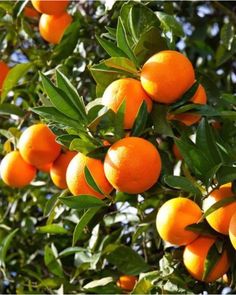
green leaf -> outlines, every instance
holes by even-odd
[[[73,139],[69,147],[70,150],[74,150],[82,153],[86,155],[90,152],[97,148],[98,147],[91,142],[91,141],[78,138],[74,138],[76,139]]]
[[[56,109],[57,108],[51,107],[36,107],[32,109],[33,112],[46,119],[50,121],[64,125],[68,127],[69,126],[76,129],[80,126],[76,121],[65,115],[61,112]]]
[[[13,104],[7,103],[3,103],[1,104],[0,105],[0,115],[16,115],[20,117],[23,117],[25,114],[25,112],[19,107]]]
[[[79,40],[79,37],[81,33],[80,28],[80,20],[76,20],[67,28],[63,35],[62,39],[59,44],[55,47],[52,57],[52,61],[57,63],[62,60],[66,58],[72,54]]]
[[[90,293],[97,294],[119,294],[120,292],[120,290],[116,285],[112,277],[106,277],[98,280],[94,280],[84,286],[83,285],[83,289]]]
[[[217,180],[219,185],[222,185],[229,182],[234,181],[232,180],[236,179],[236,167],[228,166],[221,166],[217,172],[216,175]]]
[[[117,44],[120,49],[126,53],[128,57],[132,60],[137,67],[138,67],[138,63],[136,58],[131,48],[130,47],[126,30],[125,29],[122,19],[119,16],[118,20],[117,31],[116,39],[117,37]]]
[[[211,162],[214,166],[221,163],[222,160],[219,152],[217,146],[215,137],[212,129],[205,118],[203,118],[198,126],[196,136],[196,145],[199,149],[203,150],[205,154]]]
[[[21,1],[17,1],[15,4],[12,12],[13,18],[14,19],[20,16],[20,15],[23,11],[25,7],[27,4],[28,0],[25,0]]]
[[[73,237],[73,241],[72,246],[75,246],[76,243],[79,239],[84,229],[94,216],[99,210],[101,208],[90,208],[85,212],[79,221],[74,230]]]
[[[168,175],[169,176],[165,176],[164,179],[165,183],[171,187],[185,191],[190,193],[195,196],[202,197],[202,193],[201,192],[191,181],[186,178],[182,176],[178,176]]]
[[[123,138],[125,134],[124,127],[125,113],[126,105],[126,101],[125,96],[115,116],[114,125],[114,131],[116,139],[118,139]]]
[[[147,121],[148,117],[147,103],[144,101],[143,101],[139,109],[137,116],[136,116],[134,124],[131,131],[131,135],[134,136],[140,136],[145,128],[146,126]]]
[[[62,278],[63,277],[64,277],[62,266],[62,265],[59,259],[58,258],[58,254],[54,244],[51,244],[51,247],[48,245],[45,246],[44,251],[44,260],[45,264],[49,270],[51,272],[55,275]]]
[[[228,50],[231,50],[232,43],[234,39],[234,36],[235,32],[233,24],[230,22],[226,23],[225,23],[221,29],[220,36],[222,45]]]
[[[234,202],[236,202],[236,197],[234,196],[230,197],[224,198],[219,201],[218,201],[215,203],[205,211],[201,219],[202,220],[212,213],[219,209],[219,208],[224,207]]]
[[[67,77],[62,73],[58,70],[56,70],[56,74],[57,86],[65,92],[72,103],[75,107],[78,112],[80,113],[81,119],[85,122],[87,121],[85,105],[82,97],[79,96],[76,89]]]
[[[59,88],[54,85],[53,84],[45,75],[41,73],[40,75],[41,77],[44,89],[51,101],[54,106],[58,111],[75,120],[80,120],[80,114],[75,108],[68,97],[66,93]]]
[[[5,79],[2,88],[1,99],[1,103],[6,99],[8,92],[14,89],[14,88],[22,78],[33,66],[33,64],[31,63],[21,63],[23,64],[18,64],[11,69]]]
[[[50,225],[41,226],[36,228],[36,229],[38,233],[42,233],[59,234],[68,234],[68,230],[67,230],[62,226],[58,224],[48,224]]]
[[[66,146],[69,149],[71,143],[74,139],[78,138],[78,135],[66,134],[62,134],[64,135],[57,136],[56,141],[57,142],[62,145]]]
[[[106,257],[109,262],[117,267],[119,271],[120,271],[125,274],[130,275],[138,275],[142,272],[147,272],[150,268],[149,266],[139,254],[129,247],[124,245],[120,245],[120,246],[116,245],[116,246]]]
[[[131,293],[132,294],[151,294],[151,292],[150,292],[154,287],[154,286],[151,281],[147,278],[143,277],[145,278],[142,278],[142,279],[138,281],[133,290]]]
[[[80,195],[78,196],[61,197],[58,199],[64,203],[64,204],[70,208],[74,209],[81,210],[92,208],[99,208],[105,206],[106,206],[105,202],[93,196],[87,195]]]
[[[87,252],[88,250],[84,248],[78,247],[69,247],[65,249],[59,253],[58,257],[64,257],[80,252]]]
[[[12,241],[19,229],[18,228],[16,229],[11,232],[1,241],[0,246],[0,266],[5,267],[5,265],[6,255],[8,250],[11,245]]]
[[[205,221],[203,222],[201,222],[194,224],[189,225],[184,228],[187,230],[192,231],[198,234],[206,236],[214,237],[219,234],[218,233],[212,229],[210,225]]]
[[[176,19],[174,16],[166,14],[166,13],[158,11],[156,14],[160,21],[162,26],[166,33],[167,32],[173,32],[174,35],[180,37],[184,37],[185,35],[181,25]]]
[[[44,209],[44,216],[48,216],[52,210],[55,206],[56,202],[57,204],[58,196],[61,194],[56,194],[54,195],[47,201],[45,206]]]
[[[109,67],[118,69],[128,73],[130,73],[137,76],[139,74],[137,69],[134,63],[129,59],[125,57],[111,57],[113,58],[106,59],[104,62],[105,65]]]
[[[101,190],[96,182],[93,177],[88,167],[86,165],[84,168],[84,173],[87,184],[91,187],[94,191],[103,195],[105,195],[105,193]]]
[[[216,265],[221,257],[221,254],[219,253],[215,243],[214,243],[209,250],[205,259],[204,266],[204,271],[202,279],[205,280],[206,280],[209,275]]]
[[[151,114],[152,119],[154,127],[154,129],[157,133],[172,137],[174,137],[174,135],[170,124],[167,118],[168,107],[166,105],[160,104],[154,104],[153,107]]]
[[[108,54],[112,57],[127,57],[127,55],[118,47],[112,42],[106,39],[102,38],[101,38],[97,35],[96,34],[96,38],[99,43]]]

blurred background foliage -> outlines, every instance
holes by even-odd
[[[164,199],[179,195],[172,180],[167,181],[168,187],[163,182],[145,195],[132,196],[118,192],[115,197],[116,203],[108,207],[94,207],[88,211],[72,209],[57,200],[61,192],[52,184],[47,174],[39,173],[36,181],[26,188],[20,190],[7,188],[0,180],[0,293],[122,293],[115,283],[120,274],[141,275],[133,294],[203,292],[216,293],[227,292],[226,285],[223,281],[210,284],[196,283],[187,273],[181,261],[181,249],[164,247],[156,231],[155,220],[157,209]],[[0,1],[0,47],[1,57],[12,69],[1,94],[0,115],[0,152],[2,156],[12,149],[20,135],[20,130],[37,122],[40,118],[30,110],[45,101],[38,71],[51,75],[58,68],[67,76],[86,102],[94,100],[99,92],[91,73],[91,66],[109,57],[99,44],[95,36],[104,36],[106,27],[116,28],[123,1],[71,1],[68,11],[73,15],[74,21],[59,45],[53,46],[42,40],[38,31],[38,19],[25,16],[23,9],[31,3],[26,1]],[[169,48],[178,49],[189,57],[196,69],[197,77],[206,89],[210,106],[225,112],[218,116],[206,114],[211,109],[205,109],[205,115],[222,123],[222,129],[215,135],[230,152],[229,162],[234,163],[236,159],[235,107],[236,103],[236,37],[235,33],[236,21],[236,3],[228,1],[196,1],[192,2],[180,1],[145,1],[142,3],[155,12],[164,12],[165,19],[159,18],[163,36]],[[159,144],[166,174],[172,174],[176,161],[171,152],[173,137],[164,138],[160,136]],[[223,174],[229,182],[235,178],[235,167],[231,167],[221,171],[218,181]],[[177,134],[193,134],[195,126],[183,130],[178,129]],[[187,195],[196,193],[196,188],[190,191],[182,184],[182,194]],[[77,231],[76,239],[72,244],[73,232],[76,225]],[[232,283],[230,291],[235,290]],[[163,134],[167,131],[163,125]],[[151,56],[154,52],[149,51]]]

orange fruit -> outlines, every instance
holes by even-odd
[[[195,75],[193,67],[189,59],[182,54],[176,51],[170,50],[164,50],[154,55],[147,60],[143,67],[141,71],[141,82],[142,86],[149,96],[155,101],[166,104],[170,104],[176,101],[181,98],[184,93],[193,85],[195,79]]]
[[[229,204],[218,209],[207,216],[206,219],[212,228],[217,231],[223,234],[228,235],[229,233],[229,227],[230,221],[233,215],[236,211],[236,202],[234,202]],[[221,200],[228,197],[232,197],[234,195],[231,189],[231,183],[227,183],[229,184],[222,185],[219,189],[215,190],[205,199],[203,203],[203,207],[204,211],[205,211],[212,206],[212,205]]]
[[[229,237],[232,244],[235,249],[236,249],[236,212],[235,212],[232,217],[230,221],[229,228]]]
[[[152,108],[152,101],[145,92],[142,87],[140,82],[134,79],[130,78],[123,78],[113,82],[106,88],[102,98],[102,103],[106,106],[111,109],[115,112],[117,112],[124,99],[125,101],[124,129],[131,129],[133,125],[141,105],[145,100],[147,107],[149,113]]]
[[[182,155],[181,155],[179,150],[176,144],[174,142],[172,149],[172,151],[174,155],[177,160],[183,160],[183,159]]]
[[[61,148],[59,144],[55,141],[56,135],[44,124],[36,124],[27,128],[22,134],[19,140],[19,150],[24,160],[29,163],[37,167],[42,167],[42,165],[46,165],[53,162],[58,156],[60,152]]]
[[[132,275],[122,275],[124,276],[120,276],[117,282],[116,281],[117,286],[125,291],[132,291],[137,281],[137,277]]]
[[[175,245],[179,245],[179,246],[188,244],[198,237],[198,234],[192,231],[184,229],[189,225],[197,223],[200,219],[202,215],[201,209],[196,203],[189,199],[182,197],[178,197],[169,200],[162,205],[159,210],[156,219],[156,224],[157,230],[159,234],[163,240]]]
[[[224,275],[227,271],[229,267],[229,261],[226,249],[224,250],[220,258],[216,263],[212,270],[209,274],[205,279],[203,278],[204,270],[205,260],[210,249],[212,245],[216,242],[215,238],[200,236],[190,244],[185,247],[183,255],[183,261],[185,266],[190,274],[196,279],[202,281],[209,282],[213,282]]]
[[[64,152],[66,153],[61,153],[58,157],[53,163],[50,170],[50,175],[52,180],[55,185],[61,189],[63,189],[67,188],[66,178],[66,174],[67,168],[70,162],[77,153],[75,152],[69,151]]]
[[[67,13],[64,13],[60,15],[52,15],[42,14],[40,18],[39,25],[39,31],[42,38],[48,42],[54,44],[58,44],[61,40],[65,31],[72,21],[72,17]]]
[[[196,123],[200,120],[201,116],[197,114],[183,113],[181,114],[169,114],[168,119],[172,120],[176,120],[180,121],[185,124],[185,125],[190,126]],[[191,100],[192,103],[205,105],[207,101],[207,98],[205,90],[201,84],[200,84],[197,90]]]
[[[40,165],[36,167],[37,169],[43,172],[48,173],[50,172],[50,169],[52,165],[52,163],[45,163],[47,164]]]
[[[19,188],[23,187],[27,185],[35,178],[36,174],[36,168],[33,166],[25,162],[19,152],[20,151],[13,151],[9,153],[2,159],[0,166],[0,172],[3,182],[12,187]]]
[[[144,139],[136,137],[127,137],[118,141],[110,147],[106,155],[104,163],[104,168],[106,177],[113,187],[120,191],[132,194],[142,193],[152,187],[157,181],[159,177],[161,169],[161,159],[158,151],[155,146],[148,141]]]
[[[10,69],[9,68],[7,64],[2,61],[0,61],[0,92],[1,92],[4,81]]]
[[[30,18],[38,18],[39,16],[39,12],[33,8],[26,6],[24,9],[24,16]]]
[[[38,12],[43,13],[50,15],[59,15],[63,13],[66,9],[69,3],[69,0],[56,0],[58,1],[50,0],[31,0],[33,6]]]
[[[70,162],[67,169],[66,176],[66,180],[68,187],[70,191],[73,195],[90,195],[101,199],[105,198],[105,195],[95,191],[87,182],[84,173],[85,166],[88,168],[93,178],[98,186],[105,194],[109,194],[112,190],[112,186],[105,177],[104,168],[102,161],[100,160],[87,157],[81,153],[78,153]]]

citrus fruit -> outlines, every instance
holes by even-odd
[[[19,152],[20,151],[13,151],[9,153],[2,159],[0,166],[0,172],[3,182],[12,187],[19,188],[23,187],[27,185],[35,178],[36,174],[36,168],[33,166],[24,161],[22,157]]]
[[[236,202],[233,202],[218,209],[207,216],[206,215],[206,219],[211,227],[215,230],[223,234],[228,235],[229,231],[229,227],[230,221],[233,215],[236,211]],[[234,196],[233,195],[233,193],[231,189],[231,183],[226,183],[228,184],[223,185],[218,189],[215,190],[204,200],[203,205],[203,210],[205,211],[208,209],[217,202],[226,198]]]
[[[39,12],[33,8],[26,6],[24,9],[24,16],[30,18],[39,18]]]
[[[216,242],[215,238],[200,236],[195,240],[191,243],[185,247],[183,255],[183,261],[185,266],[190,274],[196,279],[202,281],[209,282],[213,282],[224,275],[227,271],[229,267],[229,262],[228,255],[225,249],[209,274],[205,279],[204,276],[204,272],[205,260],[212,245]]]
[[[164,50],[154,55],[147,60],[143,67],[141,71],[141,82],[142,86],[149,96],[155,101],[166,104],[170,104],[180,99],[183,94],[193,85],[195,79],[195,75],[193,67],[189,59],[182,54],[176,51],[172,50]]]
[[[78,153],[70,151],[66,151],[65,153],[61,153],[58,157],[52,164],[50,171],[50,175],[52,180],[55,185],[61,189],[63,189],[67,188],[66,178],[66,174],[67,168],[72,158]]]
[[[87,183],[86,178],[84,172],[86,166],[90,172],[90,173],[98,186],[105,194],[109,194],[112,190],[112,186],[105,177],[104,168],[102,161],[94,158],[87,157],[81,153],[78,153],[70,162],[67,169],[66,175],[66,179],[67,185],[70,191],[74,195],[90,195],[101,199],[105,198],[105,195],[100,193],[96,191]]]
[[[39,25],[39,31],[42,38],[48,42],[54,44],[58,44],[63,36],[64,33],[67,28],[71,23],[72,22],[72,18],[68,13],[64,13],[60,15],[52,15],[42,14],[40,18]]]
[[[137,281],[137,277],[136,277],[132,275],[122,275],[124,276],[120,276],[116,284],[117,284],[117,286],[125,291],[132,291]]]
[[[5,62],[1,61],[0,62],[0,92],[1,92],[4,81],[9,71],[10,70],[8,66]]]
[[[134,123],[136,117],[138,113],[140,107],[145,100],[147,107],[149,113],[152,108],[152,101],[145,92],[142,87],[140,81],[130,78],[123,78],[113,82],[106,88],[102,98],[102,103],[106,106],[111,109],[116,113],[124,100],[125,102],[124,129],[131,129]]]
[[[157,213],[156,222],[157,231],[163,240],[175,245],[179,245],[179,246],[188,244],[198,237],[198,234],[192,231],[185,229],[188,225],[197,223],[200,219],[202,215],[201,209],[196,203],[189,199],[182,197],[178,197],[169,200],[162,205]]]
[[[50,169],[52,165],[52,163],[45,163],[47,164],[40,165],[36,167],[38,170],[43,172],[48,173],[50,172]]]
[[[172,151],[174,155],[177,160],[182,160],[183,159],[182,155],[181,155],[179,150],[176,144],[174,142],[172,149]]]
[[[105,174],[108,180],[112,185],[115,188],[120,191],[132,194],[141,193],[152,187],[157,181],[159,177],[161,169],[161,159],[158,151],[154,145],[148,141],[144,139],[136,137],[127,137],[118,141],[110,147],[106,155],[104,163]]]
[[[19,150],[24,160],[29,163],[37,167],[41,167],[41,166],[46,164],[51,163],[57,158],[60,152],[61,148],[59,144],[55,141],[56,135],[44,124],[36,124],[27,128],[22,134],[19,140]]]
[[[171,120],[176,120],[180,121],[186,125],[186,126],[190,126],[196,123],[200,120],[201,116],[197,114],[183,113],[181,114],[169,114],[168,118]],[[193,103],[198,104],[202,104],[202,105],[206,104],[207,100],[207,98],[205,90],[201,84],[200,84],[197,90],[194,95],[190,101]]]
[[[230,221],[229,230],[229,237],[232,244],[235,249],[236,249],[236,212],[235,212],[232,217]]]
[[[69,3],[69,0],[49,0],[31,0],[32,4],[34,7],[38,12],[50,15],[59,15],[63,13],[66,9]]]

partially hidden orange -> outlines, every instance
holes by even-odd
[[[50,15],[59,15],[65,12],[66,9],[69,3],[69,0],[31,0],[31,2],[33,6],[38,12]]]
[[[8,66],[5,62],[1,61],[0,62],[0,92],[1,94],[3,84],[6,77],[9,71],[10,70]]]
[[[122,275],[124,276],[120,276],[117,282],[116,281],[117,286],[125,291],[132,291],[137,281],[137,277],[132,275]]]

